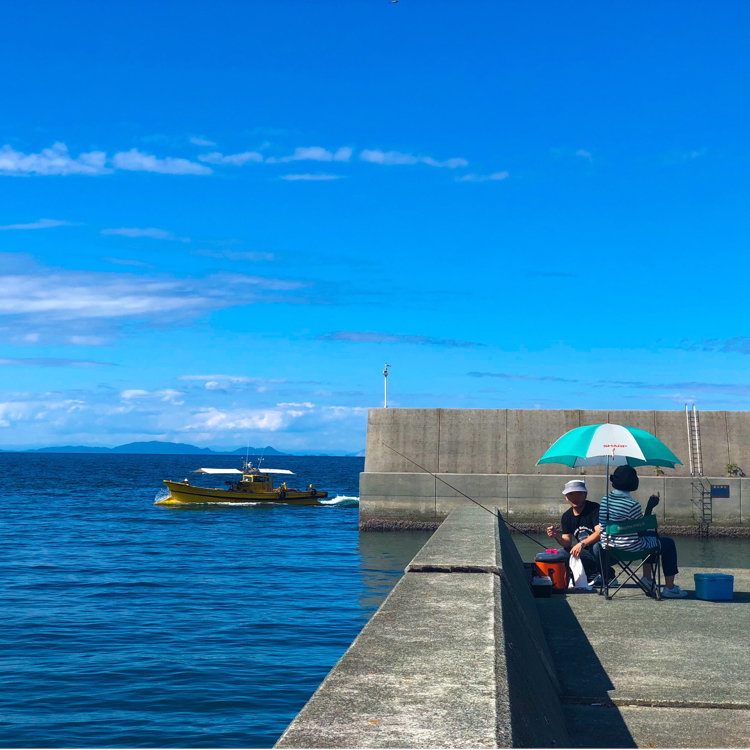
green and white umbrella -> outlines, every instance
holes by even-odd
[[[682,463],[664,443],[647,431],[631,427],[607,423],[607,424],[581,426],[566,433],[555,442],[539,460],[536,464],[557,463],[573,467],[596,465],[606,465],[606,494],[609,495],[609,467],[623,465],[637,466],[650,465],[672,468]],[[609,505],[607,505],[607,516],[604,527],[609,524]]]
[[[572,467],[579,467],[605,464],[609,466],[628,465],[633,467],[649,465],[673,468],[682,463],[664,443],[647,431],[636,428],[608,423],[606,424],[581,426],[566,433],[555,442],[539,460],[536,464],[555,463],[563,464]]]

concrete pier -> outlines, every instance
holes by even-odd
[[[404,576],[275,746],[280,747],[391,747],[414,748],[508,747],[518,746],[565,747],[570,744],[558,698],[560,690],[552,660],[520,558],[505,526],[483,510],[469,507],[452,514],[409,565]]]
[[[624,589],[610,602],[595,594],[572,594],[536,601],[560,682],[562,703],[573,747],[747,747],[750,743],[750,570],[681,569],[677,582],[692,594],[687,600],[650,600],[636,588]],[[693,573],[718,572],[734,574],[734,601],[721,602],[698,601],[693,594]]]
[[[624,588],[611,602],[594,593],[570,592],[547,599],[532,598],[527,572],[503,521],[473,506],[454,510],[407,567],[405,575],[276,744],[279,748],[388,747],[417,748],[512,747],[746,747],[750,738],[750,570],[736,570],[733,602],[703,602],[692,595],[692,569],[680,570],[680,584],[691,593],[689,599],[655,601],[636,588]]]

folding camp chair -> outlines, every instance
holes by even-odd
[[[612,563],[617,564],[619,569],[618,578],[623,578],[617,587],[611,590],[609,585],[608,576],[602,576],[602,582],[598,594],[604,593],[606,599],[611,599],[628,581],[632,581],[647,594],[653,593],[657,599],[661,599],[661,548],[660,543],[657,547],[634,551],[621,549],[613,546],[608,547],[600,546],[600,570],[606,571]],[[647,515],[642,518],[633,521],[611,522],[606,526],[606,533],[611,538],[626,535],[630,535],[651,530],[656,531],[657,527],[657,520],[655,515]],[[655,584],[653,590],[649,590],[641,581],[641,571],[646,562],[651,563]],[[658,541],[658,531],[656,537]]]

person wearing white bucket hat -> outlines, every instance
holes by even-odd
[[[562,515],[560,529],[553,525],[547,527],[547,535],[554,539],[574,557],[579,558],[585,571],[587,580],[591,581],[599,575],[599,556],[593,548],[599,543],[601,531],[599,523],[599,504],[587,500],[587,489],[584,479],[576,479],[566,482],[562,492],[571,507]],[[610,568],[610,578],[614,577],[614,570]]]

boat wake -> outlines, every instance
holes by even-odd
[[[168,498],[170,494],[168,489],[164,488],[156,492],[154,499],[155,504]]]
[[[353,496],[337,495],[336,497],[320,500],[320,504],[346,508],[353,507],[358,507],[359,503],[359,497]]]

